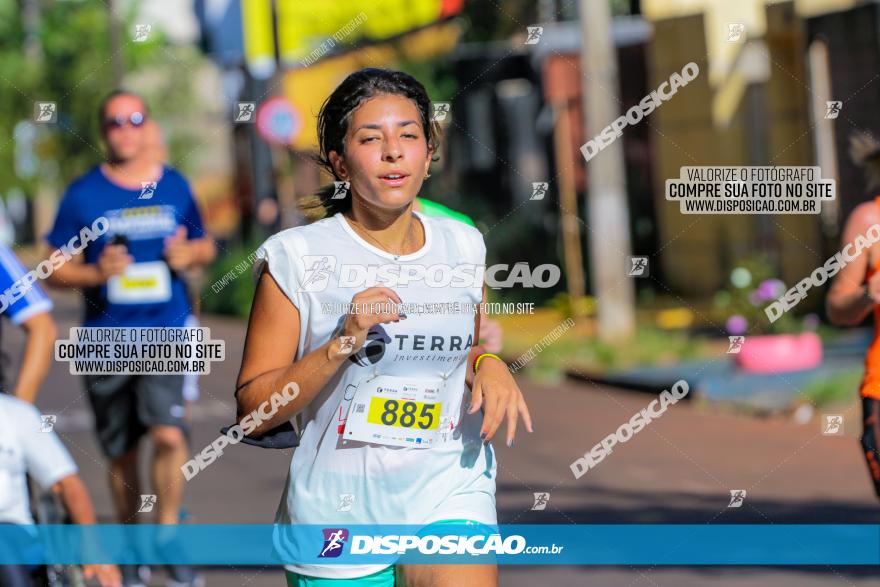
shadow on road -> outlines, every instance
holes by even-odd
[[[618,488],[610,489],[592,486],[588,488],[558,487],[553,489],[551,501],[546,510],[523,512],[521,508],[505,508],[499,505],[498,516],[500,523],[585,524],[688,524],[714,523],[721,524],[880,524],[880,507],[832,500],[782,501],[748,496],[740,508],[727,508],[727,496],[679,492],[632,491]],[[522,493],[523,486],[512,483],[498,483],[497,494]],[[570,503],[579,502],[577,506],[553,506],[554,502]]]

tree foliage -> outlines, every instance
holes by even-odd
[[[193,48],[168,46],[162,33],[154,28],[145,42],[133,42],[135,2],[127,13],[117,14],[120,46],[116,56],[112,55],[110,36],[110,14],[106,3],[98,0],[70,0],[49,2],[37,0],[0,0],[0,101],[0,169],[0,194],[5,194],[15,186],[31,196],[39,183],[49,184],[59,188],[100,160],[103,155],[99,134],[97,108],[101,99],[117,86],[113,69],[113,57],[121,58],[124,74],[122,86],[152,70],[157,72],[144,94],[157,119],[168,113],[184,115],[191,96],[190,84],[186,82],[199,58]],[[34,150],[38,163],[37,173],[32,177],[20,177],[15,171],[16,142],[12,136],[19,121],[33,121],[34,102],[56,102],[58,115],[57,124],[36,124],[38,135]],[[171,136],[171,150],[187,150],[193,142]],[[30,4],[38,6],[38,17],[28,29],[25,7]]]

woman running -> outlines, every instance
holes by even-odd
[[[829,321],[840,326],[857,326],[872,312],[874,316],[875,334],[865,358],[865,373],[860,386],[862,409],[863,430],[861,441],[864,455],[876,494],[880,497],[880,418],[880,245],[872,244],[880,234],[880,195],[857,206],[847,220],[843,231],[841,248],[842,254],[848,261],[837,274],[826,298],[826,311]],[[870,189],[877,190],[880,186],[880,144],[868,135],[856,134],[851,139],[851,155],[855,163],[864,168]]]
[[[482,283],[481,272],[476,278],[444,279],[443,267],[453,268],[459,277],[486,263],[482,233],[458,221],[415,214],[412,206],[439,146],[439,129],[431,121],[431,103],[423,86],[406,73],[369,68],[350,74],[324,103],[318,117],[319,161],[342,187],[304,205],[309,214],[326,216],[312,224],[285,230],[269,238],[258,250],[258,280],[236,392],[239,419],[262,406],[292,381],[300,393],[253,432],[259,436],[298,415],[301,438],[295,450],[277,520],[281,524],[429,524],[446,522],[496,525],[495,490],[496,465],[490,441],[506,420],[506,443],[512,447],[519,416],[531,433],[531,420],[522,395],[503,361],[483,352],[477,344]],[[399,585],[490,586],[498,584],[495,564],[402,566],[372,565],[296,565],[286,566],[288,585],[395,585],[395,574]],[[428,302],[450,308],[449,313],[421,312]]]

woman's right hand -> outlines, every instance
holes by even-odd
[[[376,324],[398,322],[406,317],[400,315],[398,305],[402,303],[399,297],[393,290],[386,287],[374,286],[355,294],[351,301],[351,306],[343,324],[340,336],[353,336],[355,340],[351,353],[357,352],[365,343],[369,329]]]
[[[134,258],[128,254],[127,247],[121,244],[108,244],[103,249],[97,261],[97,266],[102,279],[105,283],[110,277],[124,273],[127,266],[134,262]]]

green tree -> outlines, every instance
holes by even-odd
[[[0,195],[17,186],[31,197],[38,189],[38,182],[57,188],[65,184],[103,158],[96,109],[103,96],[116,87],[112,69],[113,57],[121,58],[126,74],[123,83],[146,72],[155,72],[144,95],[157,119],[169,115],[184,117],[199,105],[193,103],[190,84],[180,82],[189,79],[202,58],[192,47],[169,47],[162,33],[154,28],[146,42],[133,42],[132,35],[136,6],[132,3],[128,12],[120,15],[121,23],[119,56],[112,56],[109,35],[110,18],[106,3],[95,1],[42,2],[38,0],[0,0],[0,99],[0,137],[9,137],[0,141],[0,165],[7,173],[0,174]],[[38,168],[33,177],[20,177],[14,172],[16,144],[12,137],[17,123],[32,120],[36,101],[56,102],[58,114],[57,124],[35,126],[39,134],[35,146]],[[196,143],[192,137],[176,134],[169,138],[172,155],[189,152]],[[38,16],[27,29],[24,7],[30,2],[36,4]]]

